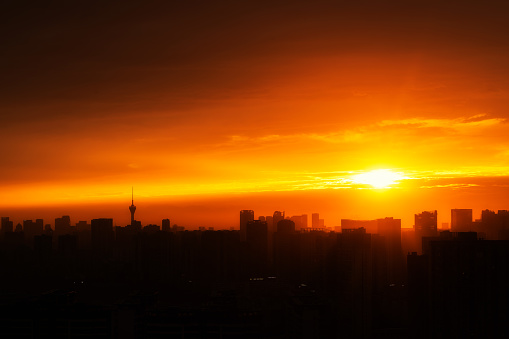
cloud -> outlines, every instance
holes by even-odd
[[[495,126],[506,122],[506,118],[489,118],[485,113],[472,116],[455,118],[453,119],[448,118],[438,119],[414,118],[398,120],[384,120],[376,125],[383,127],[388,126],[401,126],[419,128],[430,128],[437,127],[447,129],[460,130],[471,127],[478,127],[476,128]]]
[[[274,134],[251,137],[239,135],[234,135],[230,137],[230,143],[252,143],[250,144],[263,143],[278,142],[282,140],[307,140],[318,141],[328,143],[365,143],[381,139],[386,139],[395,135],[400,136],[401,134],[414,136],[414,133],[424,134],[428,135],[433,134],[440,136],[447,132],[454,132],[467,133],[472,132],[474,128],[477,130],[498,126],[506,122],[506,118],[491,118],[484,114],[451,119],[447,118],[439,119],[417,118],[394,120],[383,120],[373,124],[361,126],[353,129],[346,129],[341,131],[324,133],[319,132],[309,133],[290,134],[284,135]],[[431,130],[436,131],[431,133],[424,130]]]

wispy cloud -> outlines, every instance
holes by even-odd
[[[454,119],[448,118],[439,119],[433,118],[413,118],[407,119],[385,120],[376,123],[360,126],[356,128],[324,133],[317,132],[281,135],[279,134],[274,134],[251,137],[239,135],[234,135],[230,137],[230,143],[262,143],[279,142],[285,140],[289,141],[302,140],[308,140],[329,143],[365,143],[401,133],[412,135],[411,130],[421,134],[423,130],[430,129],[440,129],[453,132],[466,133],[475,129],[482,129],[500,125],[506,122],[506,118],[492,118],[483,113],[477,115],[455,118]]]
[[[452,119],[448,118],[438,119],[415,118],[396,120],[384,120],[376,125],[383,127],[386,126],[396,126],[400,125],[408,127],[421,128],[427,128],[438,127],[448,129],[453,129],[460,130],[464,128],[475,127],[487,127],[497,125],[505,122],[506,118],[490,118],[485,114],[480,114],[472,116],[456,118]]]

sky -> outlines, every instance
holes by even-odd
[[[42,2],[2,1],[0,12],[2,51],[0,58],[0,214],[18,220],[42,217],[50,222],[56,217],[69,213],[73,222],[111,216],[121,226],[130,221],[131,186],[135,192],[136,217],[145,224],[168,218],[182,226],[238,227],[239,209],[255,209],[255,215],[271,215],[274,210],[284,210],[289,215],[320,212],[327,226],[339,226],[341,218],[371,219],[389,216],[402,219],[403,227],[413,227],[413,214],[437,208],[440,222],[450,222],[450,208],[473,208],[476,218],[482,209],[509,209],[509,139],[508,132],[509,74],[509,3],[500,1],[293,1],[102,1]],[[355,180],[355,175],[381,169],[399,174],[398,180],[382,190]]]

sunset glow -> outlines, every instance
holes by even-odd
[[[381,210],[375,213],[399,216],[395,198],[412,204],[402,218],[404,227],[412,227],[413,214],[423,209],[438,209],[440,219],[452,205],[470,204],[480,210],[491,200],[501,209],[509,207],[509,139],[507,135],[509,88],[508,53],[500,49],[507,44],[506,17],[470,4],[447,6],[396,4],[344,5],[326,1],[314,7],[303,1],[283,2],[277,6],[254,2],[190,5],[184,2],[167,2],[156,9],[147,5],[106,6],[83,13],[70,8],[49,9],[43,18],[40,7],[29,10],[12,2],[6,32],[12,32],[4,44],[0,113],[0,155],[0,214],[14,216],[13,212],[44,206],[48,216],[71,213],[77,205],[100,203],[104,206],[130,203],[130,187],[135,186],[138,214],[151,207],[159,213],[151,222],[170,214],[198,227],[197,212],[188,207],[217,209],[217,199],[228,199],[230,208],[214,220],[220,225],[236,226],[237,208],[251,208],[268,213],[276,208],[294,213],[322,212],[327,224],[336,225],[342,217],[365,217],[366,207],[345,206],[342,202],[370,198]],[[129,214],[121,208],[111,213],[122,224],[129,221]],[[247,201],[254,195],[264,195],[256,203]],[[171,207],[177,200],[187,208]],[[289,197],[283,202],[278,195],[288,193]]]
[[[358,174],[352,177],[354,182],[360,184],[364,184],[371,185],[372,187],[377,189],[388,188],[398,183],[398,181],[403,179],[404,177],[401,173],[397,173],[387,169],[380,169]]]

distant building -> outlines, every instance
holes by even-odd
[[[86,222],[88,221],[80,221],[75,224],[78,232],[87,231],[91,231],[91,225]]]
[[[320,228],[320,222],[319,213],[312,213],[312,228]]]
[[[272,229],[269,229],[269,233],[272,233],[276,231],[277,225],[279,221],[285,219],[285,212],[277,211],[276,210],[273,214],[272,225]]]
[[[98,219],[93,219],[91,222],[91,245],[94,251],[99,254],[105,255],[110,253],[114,237],[113,228],[113,219],[107,218],[102,218]]]
[[[472,209],[451,209],[451,232],[468,232],[472,230],[472,220],[473,222],[472,213]]]
[[[481,220],[474,225],[474,231],[484,234],[484,238],[487,240],[509,240],[509,212],[506,210],[499,210],[498,213],[488,210],[483,210],[481,213]]]
[[[143,227],[142,231],[146,233],[155,233],[161,230],[160,227],[161,226],[150,224],[148,225]]]
[[[401,236],[401,219],[395,219],[391,217],[389,217],[382,219],[377,219],[378,227],[378,234],[385,238],[387,258],[387,275],[389,283],[398,283],[403,281],[403,275],[402,277],[404,259],[402,251]]]
[[[55,229],[54,231],[56,235],[70,234],[71,232],[71,226],[70,217],[68,216],[63,216],[60,218],[56,218],[55,221]]]
[[[363,228],[365,229],[366,233],[374,234],[378,232],[378,224],[377,220],[359,220],[345,219],[341,219],[341,231],[343,232],[346,230],[350,230],[354,229]]]
[[[421,236],[437,236],[437,210],[434,211],[425,211],[419,214],[415,214],[415,221],[414,228],[416,235]]]
[[[246,241],[246,231],[247,223],[254,220],[254,211],[252,210],[241,210],[240,213],[240,239],[242,242]]]
[[[305,214],[301,215],[295,216],[290,217],[290,220],[294,222],[295,224],[296,229],[307,228],[307,215]]]
[[[273,216],[265,216],[265,220],[267,223],[269,231],[270,232],[272,231],[274,227],[273,226]],[[262,219],[259,220],[263,221]]]
[[[162,231],[166,232],[170,232],[171,231],[170,220],[171,219],[163,219],[162,222]]]
[[[9,217],[1,217],[1,227],[0,229],[2,233],[11,232],[13,232],[13,222],[9,220]]]
[[[34,238],[35,236],[43,234],[44,226],[43,219],[36,219],[35,223],[31,220],[24,220],[23,223],[23,230],[25,238],[26,241],[28,245],[33,246]]]
[[[295,223],[292,220],[286,219],[282,220],[280,220],[277,224],[277,232],[280,233],[290,233],[295,232],[295,227],[296,227]]]
[[[261,276],[265,273],[268,262],[268,229],[267,222],[258,220],[250,220],[246,226],[246,239],[248,254],[247,260],[251,270],[254,274]]]

